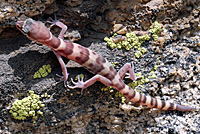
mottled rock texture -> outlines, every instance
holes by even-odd
[[[36,20],[46,22],[50,16],[53,18],[55,13],[57,18],[67,25],[70,30],[76,30],[80,32],[82,38],[77,42],[101,54],[112,62],[118,62],[115,67],[117,70],[127,62],[133,62],[135,66],[135,72],[140,72],[144,75],[151,71],[154,66],[159,65],[156,71],[157,79],[150,79],[150,81],[142,87],[138,87],[138,90],[143,93],[166,100],[199,108],[200,91],[200,25],[199,21],[200,15],[200,0],[194,0],[105,0],[66,0],[5,0],[1,0],[0,5],[0,133],[161,133],[200,133],[200,115],[199,111],[191,112],[163,111],[141,107],[128,102],[122,106],[120,98],[114,97],[116,92],[101,92],[102,84],[97,83],[85,90],[83,95],[80,94],[80,89],[71,90],[64,88],[63,83],[55,83],[60,80],[55,74],[61,74],[60,66],[56,58],[51,50],[45,46],[39,45],[30,41],[15,28],[15,22],[18,20],[23,20],[30,17]],[[124,50],[110,50],[103,41],[104,36],[109,36],[113,34],[113,27],[118,24],[128,32],[135,31],[147,31],[149,27],[156,20],[162,24],[164,29],[162,37],[156,42],[150,42],[142,44],[147,50],[143,57],[138,59],[134,57],[135,50],[126,51]],[[39,118],[35,124],[30,118],[24,121],[20,121],[13,119],[9,112],[12,102],[16,99],[21,99],[27,96],[29,89],[40,95],[46,92],[53,96],[45,101],[44,116]],[[69,68],[70,78],[74,78],[79,74],[85,74],[85,80],[89,79],[92,75],[81,67],[69,62],[65,60]],[[38,79],[33,79],[34,73],[41,67],[46,64],[50,64],[53,72],[44,78]],[[52,31],[56,36],[59,32],[59,28],[54,27]],[[126,84],[131,81],[125,80]]]

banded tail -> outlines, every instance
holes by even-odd
[[[166,101],[165,101],[147,96],[138,92],[134,90],[123,82],[122,80],[118,80],[120,81],[115,88],[123,95],[130,100],[135,103],[139,103],[138,104],[146,106],[150,108],[155,108],[163,110],[172,110],[185,111],[189,111],[196,110],[196,108],[184,106],[177,104]]]

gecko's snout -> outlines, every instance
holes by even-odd
[[[24,21],[17,21],[16,23],[16,27],[21,31],[23,27],[24,23]]]
[[[19,29],[22,33],[26,35],[28,33],[25,26],[23,25],[27,22],[23,21],[17,21],[16,24],[17,29]]]

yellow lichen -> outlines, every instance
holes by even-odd
[[[39,110],[39,112],[38,109],[40,109],[40,107],[44,107],[46,105],[42,104],[42,103],[39,99],[39,95],[35,94],[34,95],[34,91],[29,91],[29,96],[24,98],[21,100],[17,100],[13,103],[12,104],[11,110],[9,111],[14,118],[15,119],[20,120],[24,120],[28,117],[33,117],[31,118],[36,119],[38,118],[38,111],[41,116],[42,114],[43,116],[43,112]],[[37,114],[36,112],[37,111]]]
[[[126,98],[119,92],[116,92],[115,97],[117,97],[121,98],[121,103],[125,103]]]
[[[46,93],[45,92],[44,97],[47,97],[49,95]]]
[[[153,69],[156,70],[157,70],[158,66],[159,65],[155,65]]]
[[[152,26],[150,26],[149,32],[152,33],[152,37],[154,41],[157,41],[158,37],[158,36],[161,32],[162,31],[162,27],[161,24],[157,23],[159,22],[157,21],[156,20]]]
[[[113,87],[106,86],[108,87],[105,87],[101,88],[101,91],[107,91],[111,89]]]
[[[124,103],[125,103],[126,98],[123,96],[121,98],[121,102]]]
[[[137,78],[138,77],[143,75],[141,74],[143,73],[140,72],[136,73]]]
[[[146,53],[147,50],[143,47],[141,49],[142,54]]]
[[[118,65],[118,62],[111,62],[111,64],[114,68],[117,63]]]
[[[45,93],[40,96],[43,98],[48,98],[46,97],[50,98],[52,96],[47,94],[47,93]]]
[[[83,74],[79,74],[79,75],[76,76],[74,80],[77,81],[78,81],[78,76],[79,76],[80,79],[83,79],[81,78],[85,76]]]
[[[136,51],[135,56],[137,58],[141,58],[139,57],[143,55],[142,54],[140,51]]]
[[[111,93],[115,91],[113,90],[112,88],[110,91]]]
[[[50,73],[51,73],[52,69],[50,65],[48,63],[47,65],[43,65],[37,72],[35,72],[33,77],[34,79],[38,78],[45,77]]]
[[[116,92],[115,97],[122,97],[123,96],[120,92]]]
[[[104,41],[106,41],[108,46],[112,49],[116,48],[117,45],[113,42],[112,37],[110,38],[106,37],[105,36]]]
[[[154,78],[154,79],[158,77],[154,74],[156,73],[152,73],[152,76],[151,74],[150,78]]]
[[[123,38],[123,40],[117,37],[121,37],[122,36],[118,36],[115,32],[112,37],[108,38],[110,37],[105,37],[104,40],[105,41],[107,42],[108,47],[112,48],[110,49],[119,48],[117,49],[125,48],[126,50],[130,50],[132,48],[138,49],[141,48],[141,44],[145,42],[145,41],[149,41],[151,38],[152,37],[155,42],[158,39],[160,32],[161,34],[162,28],[161,24],[158,23],[158,21],[155,21],[153,25],[149,27],[149,32],[153,34],[147,34],[140,36],[136,36],[136,34],[134,32],[128,33],[124,36],[126,39]],[[143,49],[141,52],[137,51],[136,53],[136,57],[138,58],[142,55],[140,54],[144,54],[146,51]],[[116,42],[116,44],[113,40],[114,37],[116,41],[116,38],[118,38],[119,42]]]

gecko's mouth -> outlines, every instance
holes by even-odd
[[[17,21],[16,24],[16,26],[21,32],[24,24],[24,21]]]

